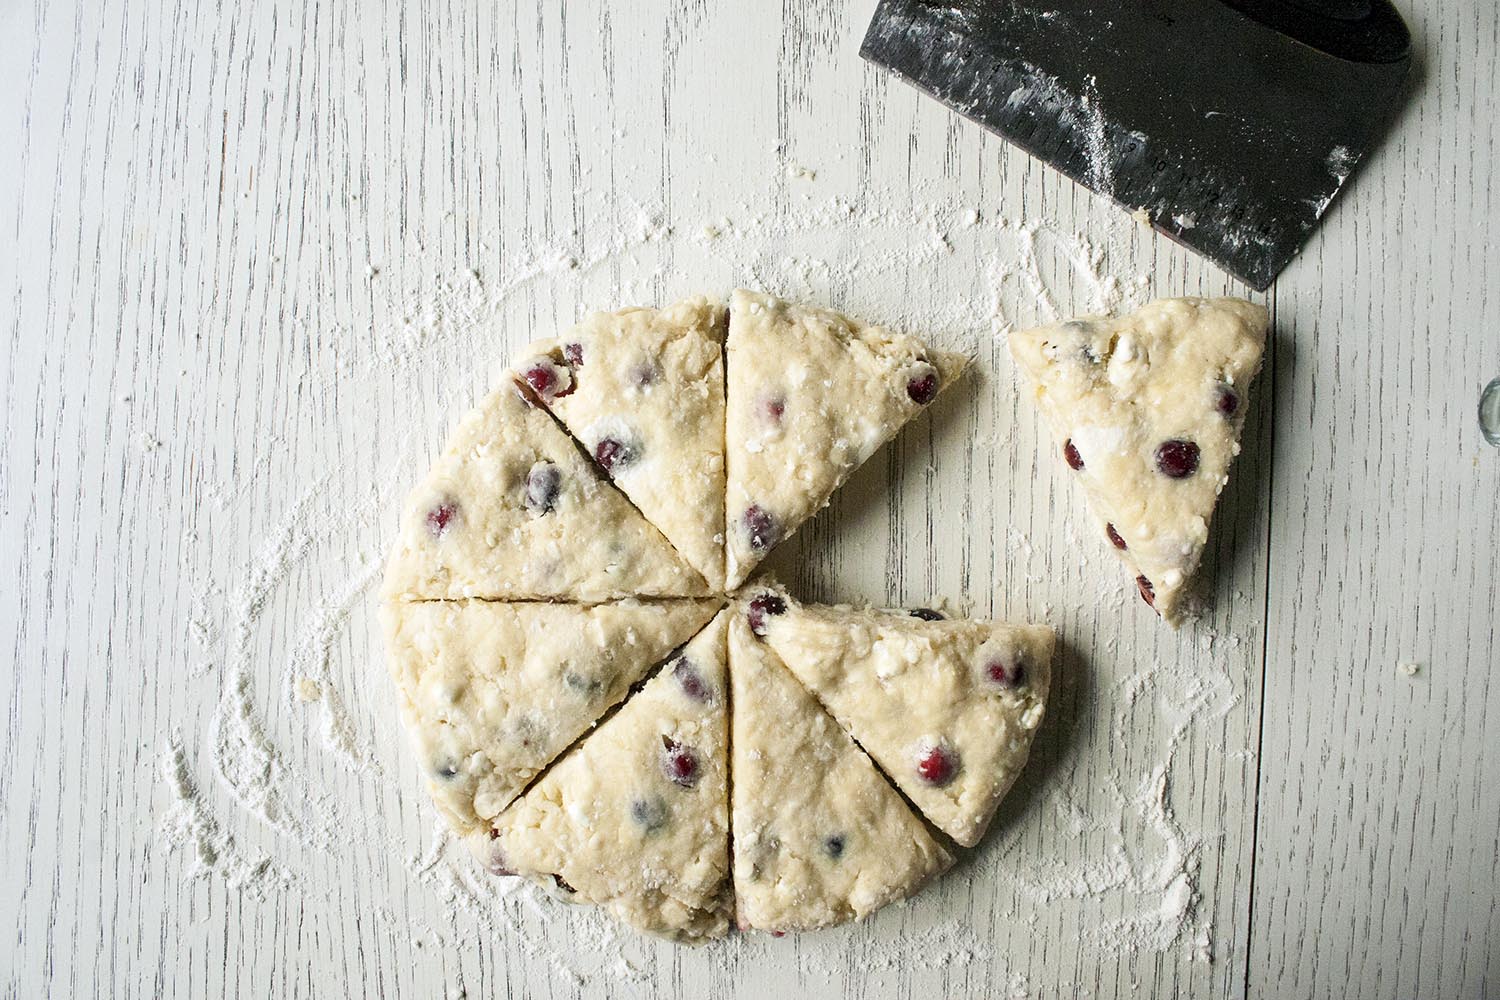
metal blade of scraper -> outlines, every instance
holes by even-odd
[[[1081,183],[1132,211],[1144,210],[1154,229],[1196,250],[1257,290],[1264,290],[1299,250],[1357,164],[1377,141],[1401,95],[1410,60],[1410,39],[1401,19],[1385,0],[1093,0],[958,0],[942,4],[914,0],[881,0],[862,44],[861,56],[888,69]]]

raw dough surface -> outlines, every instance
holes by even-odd
[[[541,394],[542,400],[646,517],[717,590],[724,587],[724,305],[699,296],[663,309],[636,308],[594,315],[562,337],[527,347],[517,368],[524,373],[539,358],[562,370],[554,391]]]
[[[604,480],[550,416],[523,399],[516,387],[505,385],[490,395],[460,423],[426,480],[409,497],[401,534],[387,567],[386,596],[411,599],[560,599],[594,602],[633,596],[706,596],[710,591],[703,577],[682,559],[657,529],[648,523],[615,487]]]
[[[572,901],[597,903],[638,929],[693,943],[727,934],[730,907],[727,762],[726,610],[684,648],[682,656],[671,662],[498,819],[487,859],[492,867],[524,874]]]
[[[802,606],[785,597],[787,612],[766,618],[766,640],[786,665],[935,826],[964,846],[973,846],[983,836],[1000,801],[1024,765],[1044,710],[1049,687],[1054,638],[1051,628],[975,621],[924,621],[905,612],[882,612],[843,607]]]
[[[384,607],[389,665],[400,695],[404,720],[433,799],[453,827],[462,834],[484,828],[536,775],[624,695],[631,686],[709,621],[722,602],[715,600],[629,601],[592,607],[543,603],[441,602],[390,602]]]
[[[849,475],[958,376],[968,361],[961,355],[931,351],[914,338],[858,322],[835,312],[796,305],[769,296],[739,289],[731,298],[727,354],[729,375],[726,432],[727,494],[727,581],[730,589],[740,585],[770,549],[821,508]]]
[[[1133,314],[1118,318],[1086,318],[1010,335],[1012,357],[1033,382],[1038,403],[1058,441],[1058,449],[1085,488],[1101,537],[1129,565],[1144,598],[1172,625],[1178,624],[1184,585],[1199,564],[1218,495],[1228,481],[1228,468],[1239,451],[1249,385],[1260,367],[1268,323],[1266,309],[1241,299],[1183,299],[1155,301]]]
[[[808,930],[859,919],[887,904],[911,895],[952,861],[858,747],[781,663],[772,648],[750,630],[742,604],[730,621],[730,667],[733,705],[732,766],[733,865],[737,918],[740,928],[779,931]]]

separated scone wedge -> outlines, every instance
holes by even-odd
[[[548,764],[627,694],[627,690],[703,627],[723,603],[715,600],[627,601],[590,607],[533,602],[509,604],[473,600],[452,602],[389,602],[384,608],[389,666],[400,695],[403,718],[433,800],[459,834],[488,830],[490,821]]]
[[[632,596],[704,596],[710,592],[706,582],[612,484],[605,481],[551,417],[524,398],[518,386],[508,384],[495,391],[462,420],[424,482],[408,498],[400,535],[386,568],[385,595],[400,599],[559,599],[594,602]]]
[[[730,913],[728,798],[728,697],[725,672],[727,609],[685,647],[681,653],[496,820],[492,836],[478,849],[494,873],[525,875],[575,902],[597,903],[637,929],[692,943],[725,935]]]
[[[962,355],[931,351],[917,339],[859,322],[832,311],[795,305],[764,294],[740,290],[731,297],[727,349],[726,467],[727,471],[727,588],[737,588],[770,550],[822,507],[850,474],[952,382],[968,362]]]
[[[780,932],[816,929],[862,918],[889,903],[906,898],[951,864],[951,859],[853,741],[798,682],[754,628],[762,628],[775,607],[751,603],[731,618],[729,643],[732,698],[732,812],[735,903],[739,927]]]
[[[764,618],[765,639],[778,656],[936,827],[964,846],[973,846],[984,835],[999,803],[1023,768],[1042,718],[1049,689],[1054,636],[1050,627],[938,619],[934,612],[913,613],[802,605],[778,594],[786,610]]]
[[[1179,622],[1184,586],[1200,562],[1212,513],[1239,449],[1248,389],[1261,364],[1268,324],[1266,308],[1243,300],[1183,298],[1158,301],[1120,318],[1086,318],[1012,334],[1009,349],[1034,386],[1037,401],[1056,439],[1059,452],[1084,487],[1101,536],[1129,567],[1144,600],[1174,627]]]
[[[558,339],[527,347],[517,368],[530,387],[602,469],[716,591],[724,582],[724,428],[725,394],[723,358],[725,311],[723,304],[699,296],[662,309],[638,308],[595,314]]]

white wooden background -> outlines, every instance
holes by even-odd
[[[1421,63],[1415,96],[1384,146],[1270,297],[1276,336],[1206,565],[1208,614],[1176,636],[1154,622],[1090,537],[994,337],[1006,325],[1164,294],[1236,291],[1222,275],[856,58],[873,0],[770,4],[365,2],[97,0],[0,8],[0,323],[0,559],[5,711],[0,769],[0,979],[7,997],[1097,996],[1470,997],[1500,993],[1500,648],[1497,644],[1500,458],[1476,432],[1477,388],[1500,370],[1497,144],[1499,13],[1483,0],[1407,0]],[[475,888],[435,826],[398,731],[370,608],[370,583],[403,491],[511,349],[591,308],[749,283],[907,326],[977,355],[976,373],[880,457],[775,562],[808,597],[926,603],[934,594],[990,614],[1048,619],[1065,637],[1059,690],[1032,764],[985,845],[921,898],[855,929],[687,951],[613,932],[590,915]],[[322,702],[291,696],[301,676],[322,681]]]

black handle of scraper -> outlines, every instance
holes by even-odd
[[[1406,58],[1410,50],[1410,34],[1399,14],[1387,0],[1223,0],[1230,6],[1295,40],[1341,59],[1369,63],[1392,63]]]

